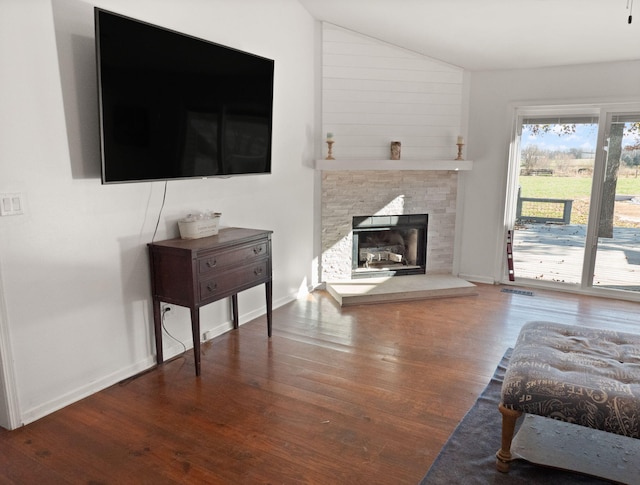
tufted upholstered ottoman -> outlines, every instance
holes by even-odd
[[[504,377],[499,408],[502,415],[502,438],[501,449],[496,453],[498,470],[508,472],[511,459],[511,446],[517,418],[525,413],[552,418],[634,438],[640,438],[640,335],[537,321],[525,324],[521,330]]]

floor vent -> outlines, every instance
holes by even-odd
[[[500,292],[515,294],[528,296],[532,296],[535,294],[531,291],[523,290],[512,289],[508,288],[503,288]]]

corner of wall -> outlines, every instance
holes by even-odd
[[[10,342],[11,342],[8,323],[8,319],[4,294],[2,276],[2,266],[0,261],[0,426],[7,429],[14,429],[20,426],[20,415],[18,398],[12,354]]]

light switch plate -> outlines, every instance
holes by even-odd
[[[23,197],[22,193],[0,193],[0,216],[19,215],[24,213],[24,204]]]

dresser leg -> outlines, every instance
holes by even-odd
[[[271,280],[265,283],[266,297],[267,322],[268,337],[272,337],[272,282]]]
[[[239,326],[238,302],[238,295],[234,293],[231,297],[232,309],[232,316],[233,328],[238,330]]]
[[[162,336],[161,313],[161,305],[159,300],[154,298],[153,301],[153,306],[154,328],[155,334],[156,356],[156,360],[158,365],[163,364],[163,355]]]
[[[200,376],[201,371],[200,350],[200,333],[199,312],[199,308],[191,308],[192,332],[193,342],[194,356],[196,376]]]

